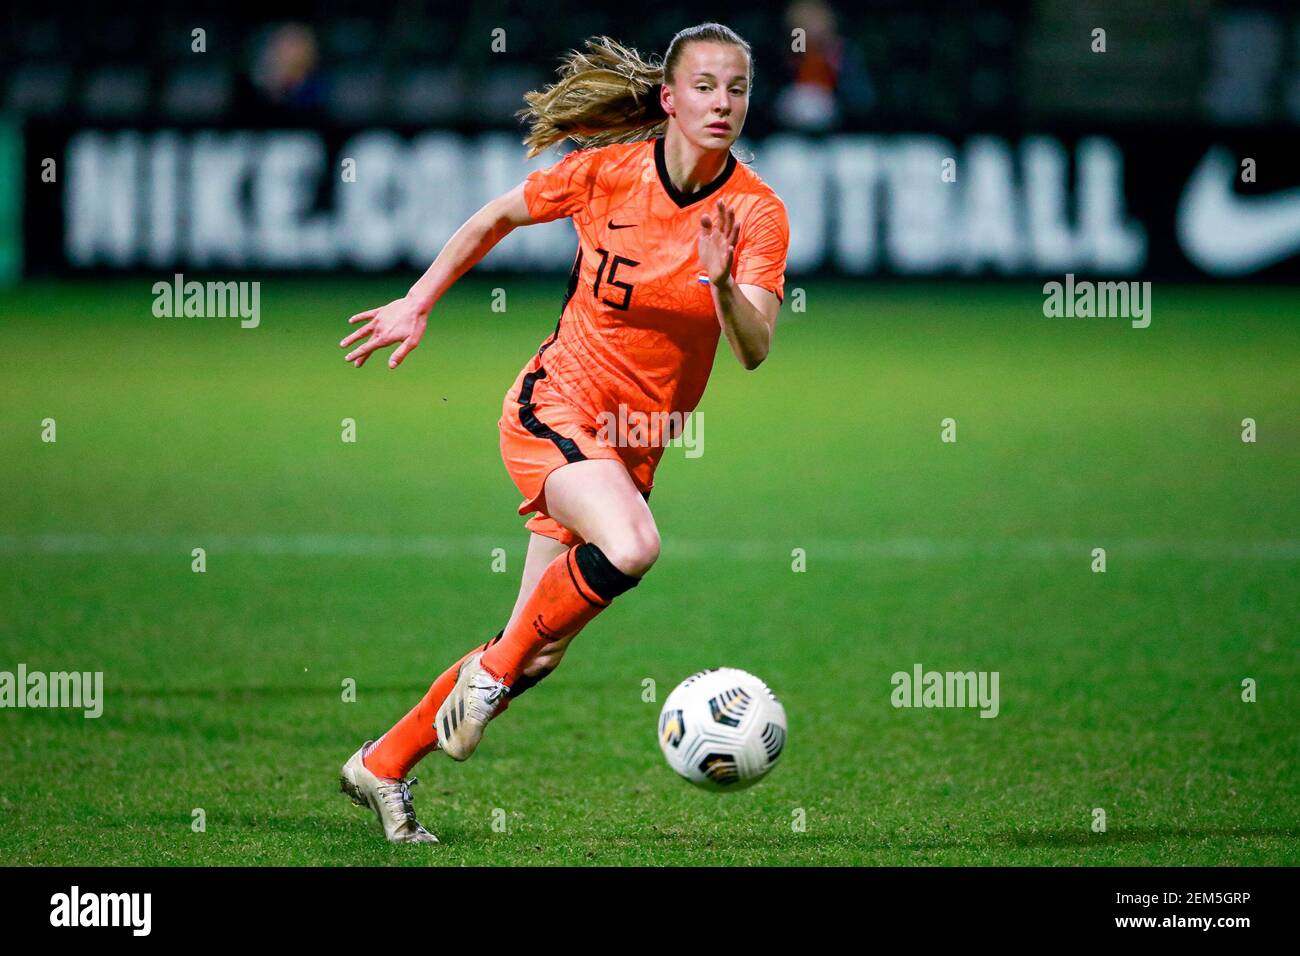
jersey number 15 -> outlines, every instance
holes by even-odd
[[[615,275],[619,265],[626,265],[632,267],[639,266],[638,262],[616,254],[610,262],[610,251],[599,247],[596,251],[602,256],[597,272],[593,289],[593,295],[605,304],[617,309],[626,311],[629,307],[634,285],[625,281],[616,280]],[[600,298],[600,287],[607,262],[609,266],[609,274],[604,279],[607,285],[622,289],[624,294],[621,302]]]

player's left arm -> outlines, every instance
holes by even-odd
[[[777,293],[762,286],[736,282],[732,269],[740,228],[734,209],[719,200],[716,218],[706,213],[702,218],[699,245],[700,259],[708,274],[716,312],[723,332],[736,357],[747,370],[757,368],[768,355],[774,336],[777,317],[781,303]]]
[[[713,285],[715,306],[725,335],[736,357],[747,370],[753,370],[767,357],[773,340],[780,301],[773,292],[756,285],[739,284],[728,274],[721,282]]]

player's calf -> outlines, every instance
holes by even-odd
[[[455,686],[439,708],[434,722],[442,751],[457,760],[467,759],[477,747],[485,727],[533,659],[547,646],[560,643],[578,632],[617,596],[638,585],[640,579],[621,571],[592,543],[583,543],[556,557],[543,573],[532,593],[499,640],[491,644],[486,651],[463,662],[458,672]]]

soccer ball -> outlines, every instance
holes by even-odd
[[[666,698],[659,720],[659,744],[670,767],[691,783],[714,792],[741,790],[763,778],[777,762],[787,738],[787,723],[784,707],[764,682],[745,671],[733,668],[717,668],[699,672],[683,680]]]

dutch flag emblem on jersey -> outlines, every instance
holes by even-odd
[[[709,279],[707,273],[700,273],[697,277],[697,282],[700,284],[709,284]]]

